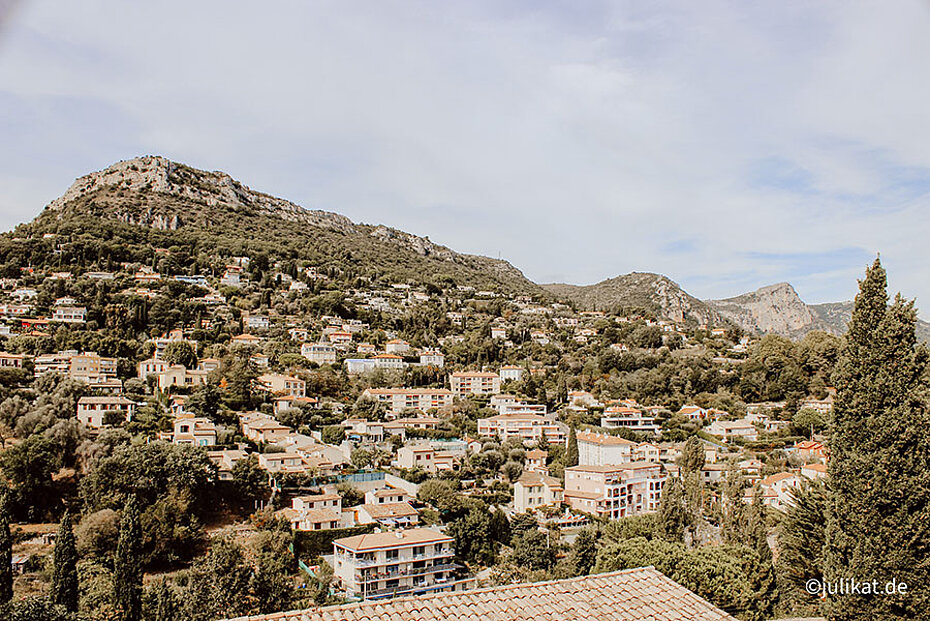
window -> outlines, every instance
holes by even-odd
[[[390,550],[386,551],[386,559],[389,560],[394,560],[398,558],[399,556],[399,550],[395,549],[394,550]]]

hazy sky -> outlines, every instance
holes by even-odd
[[[368,223],[382,223],[425,236],[457,250],[504,257],[537,281],[589,283],[633,270],[665,273],[698,297],[724,297],[787,279],[809,303],[851,298],[865,265],[880,251],[894,288],[930,307],[930,157],[930,3],[917,1],[549,2],[232,1],[0,1],[0,230],[32,218],[79,175],[137,155],[158,153],[206,170],[224,170],[253,188]]]

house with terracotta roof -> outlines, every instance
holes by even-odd
[[[563,486],[559,479],[537,472],[529,472],[525,471],[514,484],[514,510],[519,513],[537,509],[543,506],[557,506],[563,502]]]
[[[423,621],[443,621],[454,619],[458,621],[515,620],[539,619],[549,621],[737,621],[733,617],[651,567],[645,567],[566,579],[532,583],[511,584],[473,590],[462,593],[441,593],[400,597],[384,602],[364,602],[242,618],[233,621],[397,621],[404,619]]]
[[[728,421],[717,420],[707,427],[706,431],[711,434],[720,437],[723,442],[729,442],[737,438],[747,441],[754,441],[758,440],[758,432],[755,426],[746,420]]]
[[[407,528],[418,524],[419,513],[408,501],[389,503],[364,504],[353,508],[355,515],[355,522],[360,525],[369,524],[376,524],[385,528]]]
[[[824,479],[828,477],[827,465],[820,463],[813,463],[802,466],[799,473],[804,477],[811,480]]]
[[[784,512],[794,504],[791,491],[799,489],[802,483],[802,479],[800,475],[794,472],[780,472],[764,478],[757,484],[762,494],[762,501],[765,505]],[[755,488],[747,488],[744,492],[744,502],[749,503],[754,501]]]
[[[99,429],[110,422],[127,422],[132,420],[136,407],[136,403],[122,396],[82,396],[77,403],[77,420],[92,429]]]

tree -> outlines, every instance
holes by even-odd
[[[134,496],[131,496],[125,506],[121,515],[120,532],[114,563],[114,601],[121,621],[141,621],[141,612],[142,580],[143,576],[141,555],[142,549],[142,536],[138,504]]]
[[[237,502],[240,506],[251,507],[258,500],[264,499],[270,490],[269,483],[269,473],[259,465],[256,455],[251,455],[246,459],[242,459],[236,462],[232,469],[232,480]]]
[[[916,341],[916,312],[912,302],[906,302],[899,294],[889,306],[885,271],[877,258],[860,284],[844,348],[835,372],[836,395],[830,444],[829,481],[824,578],[828,584],[846,578],[871,577],[896,580],[909,586],[930,584],[930,566],[926,562],[930,528],[930,418],[927,370],[930,353]],[[922,586],[902,594],[875,596],[848,594],[832,596],[826,601],[828,617],[840,619],[905,619],[928,618],[930,591]]]
[[[692,515],[689,509],[683,485],[681,479],[677,477],[670,477],[663,487],[656,528],[657,535],[666,541],[684,543],[686,531],[693,525]]]
[[[579,461],[579,451],[575,427],[571,427],[569,433],[566,451],[563,463],[565,467],[570,467],[577,466]]]
[[[511,538],[510,523],[505,512],[499,507],[491,514],[489,526],[489,534],[492,540],[505,545],[509,545]]]
[[[53,570],[51,586],[51,596],[53,602],[72,612],[76,612],[78,608],[79,596],[77,565],[78,557],[70,512],[66,511],[60,523],[55,542],[53,557]]]
[[[145,617],[147,621],[174,621],[179,618],[179,604],[177,596],[167,580],[163,578],[153,587],[146,590],[145,594],[144,603]]]
[[[0,453],[0,466],[11,485],[12,514],[23,519],[34,520],[44,519],[51,511],[54,503],[59,494],[55,493],[52,477],[59,469],[60,461],[57,448],[52,440],[41,435],[31,435],[22,442]]]
[[[515,539],[523,535],[524,533],[538,528],[537,519],[530,513],[526,512],[524,513],[516,514],[511,521],[511,538]]]
[[[490,531],[490,517],[486,508],[472,507],[465,515],[450,522],[446,530],[447,534],[455,538],[455,545],[456,555],[463,560],[470,563],[490,564],[494,561],[495,547],[489,535]]]
[[[597,547],[597,533],[589,527],[579,532],[576,538],[573,547],[575,570],[576,575],[586,575],[590,573],[594,566],[596,561]]]
[[[704,445],[701,439],[696,436],[691,436],[687,441],[682,451],[679,463],[681,470],[683,474],[690,474],[700,472],[704,465],[705,461],[705,452]]]
[[[822,431],[827,427],[828,419],[826,415],[818,411],[811,408],[802,408],[792,417],[792,421],[793,432],[800,435],[811,437],[813,433]]]
[[[181,365],[189,369],[196,367],[197,363],[197,358],[196,351],[191,343],[186,341],[171,341],[165,348],[163,358],[169,365]]]
[[[549,570],[555,562],[555,553],[550,544],[548,535],[535,528],[525,532],[513,540],[513,553],[512,560],[516,565],[534,570]]]
[[[782,598],[788,606],[792,606],[792,612],[810,616],[819,613],[819,598],[808,591],[805,587],[810,580],[822,581],[823,577],[823,558],[825,538],[825,523],[828,498],[825,484],[816,481],[805,484],[800,490],[791,490],[792,502],[778,533],[778,553],[777,572]],[[793,608],[799,606],[806,607],[799,610]]]
[[[345,428],[340,425],[327,425],[322,429],[321,438],[324,443],[334,445],[338,445],[342,443],[345,438]]]
[[[13,594],[12,549],[12,538],[10,530],[11,515],[10,510],[10,493],[5,484],[0,491],[0,606],[12,600]]]

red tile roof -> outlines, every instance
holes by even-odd
[[[734,621],[734,618],[652,568],[648,567],[562,580],[501,586],[454,593],[443,593],[395,598],[387,601],[367,602],[241,618],[240,621],[373,621],[405,620],[434,621],[453,619],[464,621],[497,621],[542,619],[553,621]]]

